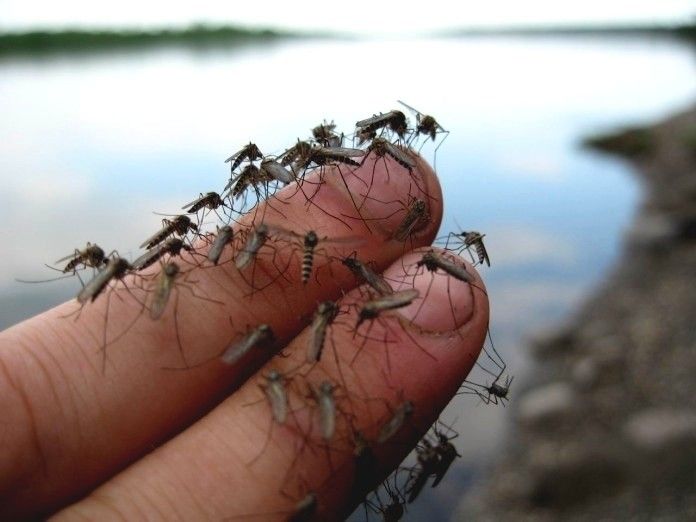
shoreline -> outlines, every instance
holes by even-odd
[[[195,24],[188,26],[165,28],[91,28],[69,27],[58,29],[47,29],[41,28],[0,32],[0,57],[94,52],[124,49],[145,50],[155,47],[186,46],[194,48],[227,47],[242,43],[263,42],[292,39],[364,39],[365,35],[319,30],[292,30],[264,27],[251,27],[221,24]],[[416,36],[423,38],[457,38],[500,37],[537,38],[549,37],[560,38],[592,38],[603,37],[680,40],[689,43],[696,43],[696,24],[603,26],[538,26],[467,28],[422,33]]]
[[[670,518],[696,514],[696,410],[693,400],[696,389],[696,244],[696,105],[687,110],[656,124],[587,139],[585,146],[629,160],[645,189],[643,201],[624,240],[621,257],[604,281],[604,286],[585,303],[567,325],[533,344],[534,367],[523,390],[511,400],[512,418],[505,451],[483,483],[462,500],[458,519],[493,520],[605,519]]]

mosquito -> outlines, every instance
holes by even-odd
[[[179,266],[175,263],[166,263],[163,267],[157,279],[150,309],[150,318],[157,321],[163,314],[167,304],[174,284],[174,280],[180,272]]]
[[[224,225],[218,229],[212,245],[208,252],[208,258],[214,265],[218,264],[221,255],[226,246],[232,243],[234,239],[234,233],[232,227],[228,225]]]
[[[132,270],[132,265],[125,259],[119,257],[115,257],[108,260],[105,268],[98,272],[96,276],[87,283],[77,295],[78,302],[83,305],[89,301],[93,302],[103,291],[111,281],[121,279]]]
[[[193,214],[204,208],[214,210],[224,205],[224,201],[217,192],[212,191],[205,194],[201,193],[200,197],[182,207],[182,209],[187,210],[188,213]]]
[[[493,403],[497,406],[500,402],[504,407],[506,401],[508,401],[509,388],[514,378],[508,376],[505,381],[505,384],[499,384],[496,378],[490,386],[486,386],[468,381],[464,382],[468,384],[463,385],[464,388],[470,390],[469,392],[460,392],[457,394],[468,394],[475,393],[487,404]],[[484,396],[484,391],[488,395]]]
[[[414,160],[404,151],[384,138],[375,138],[368,147],[362,163],[364,163],[370,153],[374,153],[375,157],[382,158],[387,155],[391,157],[398,163],[410,172],[415,168],[416,164]]]
[[[411,478],[407,486],[406,491],[408,494],[408,503],[415,501],[430,477],[436,472],[439,461],[439,455],[436,448],[427,439],[423,439],[420,444],[416,449],[418,463],[418,467],[415,474]]]
[[[229,193],[233,199],[236,199],[243,195],[248,188],[264,183],[269,183],[274,179],[267,175],[267,173],[262,171],[255,164],[250,164],[243,168],[238,176],[231,178],[224,190],[229,190]],[[256,192],[260,195],[259,191],[255,188]]]
[[[256,144],[251,142],[225,160],[225,163],[231,163],[231,171],[234,171],[246,158],[251,162],[262,158],[263,156]]]
[[[273,420],[279,424],[285,424],[289,410],[287,393],[285,387],[285,380],[278,370],[271,370],[267,375],[265,385],[260,385],[271,408]]]
[[[401,521],[405,513],[405,500],[402,493],[399,490],[398,481],[398,473],[403,470],[399,468],[383,481],[383,483],[374,490],[372,494],[373,500],[365,498],[366,514],[366,519],[368,519],[367,507],[373,512],[381,515],[382,522],[396,522]],[[385,504],[382,500],[380,493],[381,488],[389,495],[389,503]],[[390,477],[393,484],[390,484]]]
[[[315,141],[324,147],[341,147],[343,140],[343,135],[338,135],[335,131],[336,126],[334,122],[327,123],[325,119],[322,124],[318,125],[312,129],[312,134]]]
[[[290,262],[283,268],[277,266],[276,261],[277,251],[270,245],[268,246],[274,250],[272,261],[273,265],[279,274],[264,286],[258,288],[255,284],[255,274],[257,263],[255,263],[259,255],[260,251],[270,240],[275,229],[262,222],[247,232],[247,236],[243,246],[236,255],[235,261],[235,265],[239,271],[243,270],[253,262],[254,262],[251,275],[251,281],[246,281],[254,291],[261,290],[276,281],[279,277],[283,277],[287,280],[285,272]]]
[[[132,265],[133,270],[142,270],[150,266],[159,260],[165,255],[168,254],[172,257],[180,254],[182,249],[188,252],[192,252],[193,248],[184,242],[181,238],[171,237],[158,244],[147,251],[133,262]]]
[[[109,261],[102,248],[95,244],[88,242],[83,250],[75,249],[74,253],[59,259],[54,263],[60,263],[67,260],[70,260],[61,271],[64,273],[75,272],[81,264],[85,268],[89,267],[98,268]]]
[[[310,327],[312,333],[307,347],[306,360],[307,364],[314,364],[320,361],[328,331],[328,327],[335,321],[340,311],[339,305],[334,301],[324,301],[319,304]]]
[[[273,345],[275,341],[275,336],[270,326],[266,324],[262,324],[247,332],[243,337],[230,345],[223,353],[220,358],[226,365],[233,365],[248,353],[253,347],[269,347]]]
[[[387,113],[372,116],[372,117],[356,122],[356,126],[359,134],[368,134],[386,127],[403,139],[407,130],[408,126],[406,117],[404,113],[398,110],[394,110]]]
[[[75,320],[79,318],[83,308],[88,302],[94,302],[98,296],[102,294],[112,281],[123,281],[126,275],[132,272],[133,268],[129,262],[123,258],[116,256],[109,259],[105,267],[98,272],[82,289],[78,294],[76,298],[80,306],[76,311],[70,314],[76,313]],[[110,344],[114,342],[127,332],[140,315],[136,316],[133,322],[131,322],[123,332],[110,342],[107,342],[107,325],[112,293],[108,293],[106,301],[106,307],[104,317],[104,325],[101,348],[103,354],[102,363],[102,371],[105,371],[106,359],[106,347]],[[138,303],[143,304],[130,291],[124,283],[125,288]]]
[[[84,250],[75,249],[73,254],[64,257],[56,261],[57,264],[70,259],[63,269],[58,269],[48,265],[44,265],[49,269],[57,271],[65,275],[50,279],[38,280],[32,280],[16,279],[17,282],[33,284],[51,282],[75,276],[77,276],[83,287],[84,284],[79,274],[80,264],[84,268],[91,267],[97,270],[108,263],[109,258],[99,246],[88,242]]]
[[[420,134],[430,137],[432,141],[435,141],[437,134],[445,134],[445,136],[438,146],[439,147],[449,134],[437,121],[433,116],[424,114],[402,101],[397,101],[402,105],[408,109],[416,115],[416,127],[414,137],[416,137]]]
[[[449,437],[444,433],[438,430],[436,425],[433,430],[437,439],[437,445],[435,448],[439,458],[434,473],[435,477],[430,487],[435,488],[442,480],[455,460],[461,457],[456,448],[451,441],[459,435],[450,428],[447,428],[455,434]]]
[[[386,423],[381,426],[377,439],[378,443],[383,444],[392,438],[401,428],[407,419],[413,414],[414,406],[412,402],[408,401],[405,401],[399,405]]]
[[[364,340],[354,353],[350,363],[352,367],[369,339],[376,339],[369,336],[376,320],[384,329],[382,340],[385,344],[398,342],[398,336],[389,324],[380,319],[383,313],[391,311],[396,311],[411,304],[420,296],[420,292],[414,288],[396,291],[391,294],[376,297],[357,305],[358,311],[358,317],[353,336],[360,335]],[[398,313],[393,315],[402,327],[401,332],[421,351],[434,361],[438,360],[423,347],[419,343],[408,331],[410,322]],[[360,325],[367,320],[372,320],[365,333],[358,334]],[[388,346],[385,352],[387,367],[391,371],[391,361]],[[390,339],[390,333],[397,336],[397,340]]]
[[[272,179],[280,183],[289,184],[295,180],[294,175],[274,159],[270,158],[264,158],[260,164],[260,171],[265,174],[264,178],[268,179]]]
[[[390,239],[404,242],[408,239],[415,233],[426,227],[430,220],[430,216],[427,204],[424,200],[409,196],[409,202],[406,206],[402,201],[397,200],[391,201],[384,201],[373,198],[366,195],[364,199],[370,199],[385,205],[396,204],[398,203],[402,208],[396,210],[389,215],[377,218],[369,218],[372,220],[381,220],[388,219],[400,212],[406,212],[403,219],[392,233]]]
[[[430,218],[426,202],[420,199],[414,198],[409,205],[407,209],[404,218],[392,235],[392,239],[402,242],[406,241],[414,233],[426,226]]]
[[[163,219],[161,229],[141,244],[139,248],[146,248],[150,249],[163,241],[168,237],[174,234],[176,234],[182,237],[186,235],[189,231],[189,230],[197,232],[199,227],[196,224],[192,223],[189,217],[185,215],[178,215],[171,219]]]
[[[283,212],[272,206],[270,202],[269,197],[273,191],[272,183],[279,182],[279,178],[283,179],[282,183],[287,183],[288,179],[292,180],[290,173],[286,171],[283,167],[272,160],[264,160],[259,168],[252,163],[243,168],[238,176],[231,178],[224,190],[229,191],[228,194],[233,200],[244,196],[244,201],[242,208],[246,207],[247,195],[247,190],[252,188],[256,197],[253,207],[258,209],[258,203],[264,198],[267,205],[283,216]]]
[[[251,230],[248,235],[244,247],[237,255],[235,262],[236,267],[240,270],[242,270],[252,262],[257,256],[260,250],[270,238],[270,231],[268,226],[263,223],[261,223]]]
[[[447,237],[445,248],[448,248],[450,239],[458,242],[454,249],[460,254],[465,250],[471,254],[471,248],[474,248],[478,262],[476,263],[476,259],[472,256],[471,259],[474,264],[481,264],[486,263],[486,265],[490,267],[490,261],[487,250],[484,244],[483,239],[486,235],[475,231],[463,231],[459,233],[450,232]]]
[[[428,271],[433,272],[439,269],[460,281],[471,284],[475,281],[474,277],[468,273],[465,266],[456,263],[442,255],[432,250],[431,250],[423,254],[422,258],[416,263],[416,267],[425,267]]]
[[[346,257],[341,260],[342,264],[348,268],[358,280],[366,283],[380,295],[383,296],[389,295],[394,293],[394,291],[390,284],[380,275],[375,272],[370,266],[364,263],[357,258],[357,252],[353,252],[350,256]]]
[[[212,191],[204,194],[201,192],[199,197],[183,206],[182,209],[187,211],[190,214],[197,214],[200,210],[205,209],[215,212],[219,219],[223,219],[217,212],[217,208],[226,206],[222,197],[216,192]],[[205,217],[205,213],[200,219],[198,226],[200,226]]]
[[[151,301],[149,307],[149,315],[152,320],[159,320],[163,315],[171,298],[171,293],[175,291],[173,309],[174,327],[176,335],[177,343],[182,360],[187,369],[189,366],[185,356],[184,351],[179,332],[178,317],[178,310],[179,298],[178,287],[182,287],[188,290],[193,297],[220,305],[224,304],[223,302],[214,300],[197,294],[193,288],[187,285],[181,280],[186,274],[182,275],[180,268],[175,262],[170,262],[162,265],[161,269],[154,282]],[[179,280],[178,285],[175,283]]]
[[[358,320],[356,326],[356,330],[365,320],[377,318],[383,312],[391,310],[395,310],[409,305],[420,296],[420,292],[414,288],[408,289],[381,296],[371,300],[364,302],[360,308]]]
[[[321,435],[326,442],[332,439],[336,429],[336,414],[337,408],[334,393],[336,386],[329,381],[322,381],[317,389],[313,389],[314,396],[318,406],[320,419]]]
[[[388,182],[390,178],[390,174],[385,157],[389,156],[401,166],[408,171],[412,181],[421,192],[425,193],[424,189],[420,186],[417,179],[413,176],[413,170],[416,166],[416,162],[409,154],[386,139],[376,136],[366,150],[366,153],[361,162],[361,166],[363,166],[372,153],[375,158],[372,164],[372,171],[367,191],[363,198],[361,206],[369,199],[369,195],[374,183],[375,175],[378,162],[382,158],[387,177]]]
[[[315,257],[323,251],[322,255],[330,261],[332,258],[325,253],[325,249],[318,250],[319,245],[333,244],[334,245],[349,244],[354,246],[365,241],[360,237],[347,237],[331,239],[327,237],[320,238],[315,231],[311,230],[302,235],[295,232],[278,227],[272,227],[271,232],[298,245],[302,250],[301,273],[301,280],[303,284],[307,284],[311,276],[315,266]]]

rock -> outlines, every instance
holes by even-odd
[[[528,502],[536,507],[551,508],[562,510],[572,507],[593,497],[607,497],[619,491],[626,484],[627,472],[625,464],[620,458],[608,451],[596,449],[572,447],[568,448],[554,448],[549,444],[541,454],[537,450],[537,455],[530,464],[532,468],[532,482]]]
[[[663,214],[640,214],[627,234],[627,243],[633,247],[640,247],[653,246],[657,244],[668,242],[678,235],[678,225]]]
[[[636,448],[648,452],[661,452],[675,446],[681,446],[685,444],[696,444],[696,413],[689,411],[651,408],[639,412],[630,418],[624,425],[624,433],[628,439]]]
[[[651,408],[642,411],[629,418],[624,425],[623,432],[635,452],[633,463],[635,469],[632,474],[637,482],[642,482],[646,487],[654,490],[658,487],[665,489],[671,493],[682,490],[691,491],[696,487],[696,413],[684,410]]]
[[[574,336],[573,329],[568,325],[552,328],[537,332],[528,342],[532,355],[539,359],[543,359],[550,356],[554,356],[566,354],[572,349],[574,342]]]
[[[589,389],[597,382],[599,374],[599,369],[594,361],[589,358],[583,358],[577,361],[576,361],[572,368],[571,373],[573,381],[579,389]]]
[[[570,416],[575,409],[576,405],[576,395],[570,385],[564,382],[557,382],[543,387],[532,390],[522,397],[519,402],[518,415],[520,422],[530,425],[540,425],[559,420],[559,418]]]

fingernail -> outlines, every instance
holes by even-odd
[[[434,272],[428,271],[425,266],[417,266],[425,251],[409,253],[389,267],[384,273],[384,277],[390,282],[396,291],[412,288],[419,290],[420,296],[411,304],[399,310],[400,314],[420,329],[428,333],[443,333],[455,331],[465,325],[473,316],[474,299],[473,291],[481,291],[468,283],[457,279],[439,269]],[[438,252],[449,259],[466,268],[469,274],[476,278],[474,270],[455,254]]]

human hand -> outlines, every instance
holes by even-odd
[[[306,378],[314,384],[330,378],[350,400],[337,422],[336,443],[308,448],[308,433],[317,420],[305,397],[307,388],[297,376],[288,388],[293,415],[287,426],[273,425],[269,407],[259,386],[272,368],[285,373],[304,362],[310,317],[318,302],[339,297],[344,304],[360,299],[355,278],[342,267],[318,268],[319,284],[299,282],[299,260],[289,258],[288,280],[276,277],[274,283],[254,293],[232,262],[192,270],[189,285],[211,300],[199,299],[183,288],[177,293],[176,323],[171,307],[159,321],[149,320],[138,301],[146,297],[138,287],[109,300],[103,296],[84,307],[78,321],[66,317],[78,306],[73,300],[0,333],[0,407],[3,414],[0,465],[0,518],[37,517],[57,512],[56,519],[233,519],[246,515],[289,517],[305,491],[317,492],[317,516],[333,521],[350,513],[357,499],[350,498],[356,469],[348,442],[356,428],[365,434],[377,459],[376,484],[400,462],[453,396],[472,367],[483,344],[488,323],[488,302],[479,276],[467,265],[476,282],[470,285],[422,270],[416,275],[404,276],[405,267],[413,267],[420,256],[407,250],[432,243],[442,216],[442,193],[431,167],[419,160],[411,179],[393,162],[380,163],[373,170],[373,161],[342,178],[331,171],[308,207],[304,194],[288,186],[257,217],[293,230],[316,230],[331,238],[346,235],[346,227],[333,216],[355,216],[356,210],[343,181],[354,193],[375,181],[361,211],[370,231],[354,218],[350,234],[365,237],[358,250],[359,259],[373,261],[389,280],[417,287],[425,298],[399,311],[414,323],[386,319],[397,342],[382,342],[379,324],[365,338],[354,334],[355,309],[340,321],[352,328],[334,327],[330,332],[337,356],[328,350]],[[230,317],[237,333],[262,323],[270,324],[287,357],[270,359],[272,352],[260,350],[231,367],[214,358],[231,341]],[[430,223],[404,242],[388,239],[403,218],[403,202],[420,189],[429,207]],[[379,428],[405,398],[414,404],[413,415],[392,439],[380,445],[375,441]],[[181,344],[189,362],[212,361],[184,371],[162,369],[181,364],[177,345]],[[106,367],[102,340],[106,307],[109,339],[125,333],[106,347]]]

